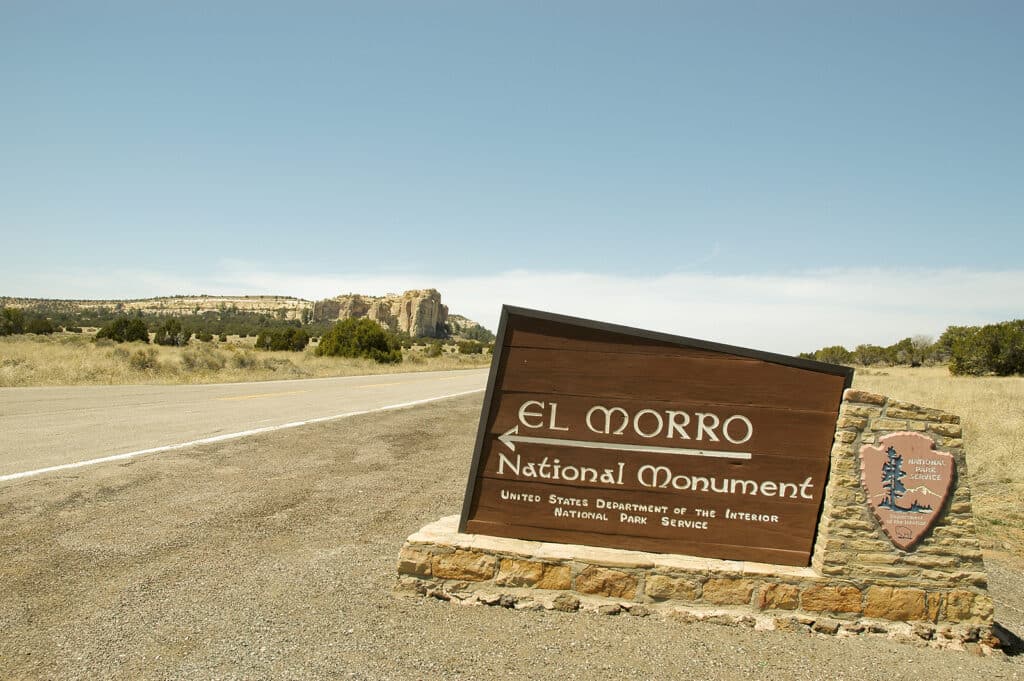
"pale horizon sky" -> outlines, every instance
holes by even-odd
[[[803,3],[499,3],[31,2],[0,7],[0,189],[0,295],[59,298],[130,298],[182,294],[273,294],[318,299],[352,291],[375,295],[411,288],[438,287],[450,309],[494,328],[502,302],[790,354],[831,344],[888,343],[919,333],[938,335],[946,326],[1018,319],[1024,286],[1024,92],[1022,88],[1024,6],[1011,2]]]

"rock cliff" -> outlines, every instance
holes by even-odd
[[[414,337],[445,337],[447,333],[445,324],[448,318],[448,308],[441,303],[441,294],[435,289],[424,289],[377,297],[354,294],[343,295],[319,301],[313,304],[313,321],[331,321],[355,317],[366,317],[377,322],[393,332],[404,332]]]

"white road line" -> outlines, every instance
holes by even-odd
[[[210,437],[177,444],[168,445],[82,461],[0,476],[0,482],[31,477],[51,472],[77,468],[109,462],[129,459],[145,455],[187,448],[193,446],[220,442],[275,431],[374,413],[400,409],[475,393],[483,392],[485,388],[481,388],[461,392],[369,409],[316,418]]]

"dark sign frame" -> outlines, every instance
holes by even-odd
[[[488,438],[490,421],[496,408],[496,393],[501,372],[505,365],[510,317],[514,316],[526,319],[575,327],[579,329],[620,335],[694,350],[720,353],[757,360],[787,367],[834,375],[843,378],[843,391],[851,386],[854,373],[853,368],[751,349],[641,329],[506,305],[502,309],[494,350],[494,359],[491,364],[459,525],[460,532],[466,532],[478,488],[485,445]],[[839,402],[834,406],[838,415]],[[823,488],[828,481],[822,481]]]

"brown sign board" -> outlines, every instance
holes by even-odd
[[[867,501],[883,530],[895,546],[906,551],[919,542],[936,522],[942,513],[952,488],[956,469],[953,457],[950,453],[935,450],[934,440],[924,434],[912,432],[897,432],[881,437],[877,446],[865,445],[860,449],[861,469],[861,481],[867,495]]]
[[[794,565],[809,564],[827,479],[829,459],[842,393],[853,381],[851,368],[509,306],[502,313],[460,524],[460,532],[543,541]]]

